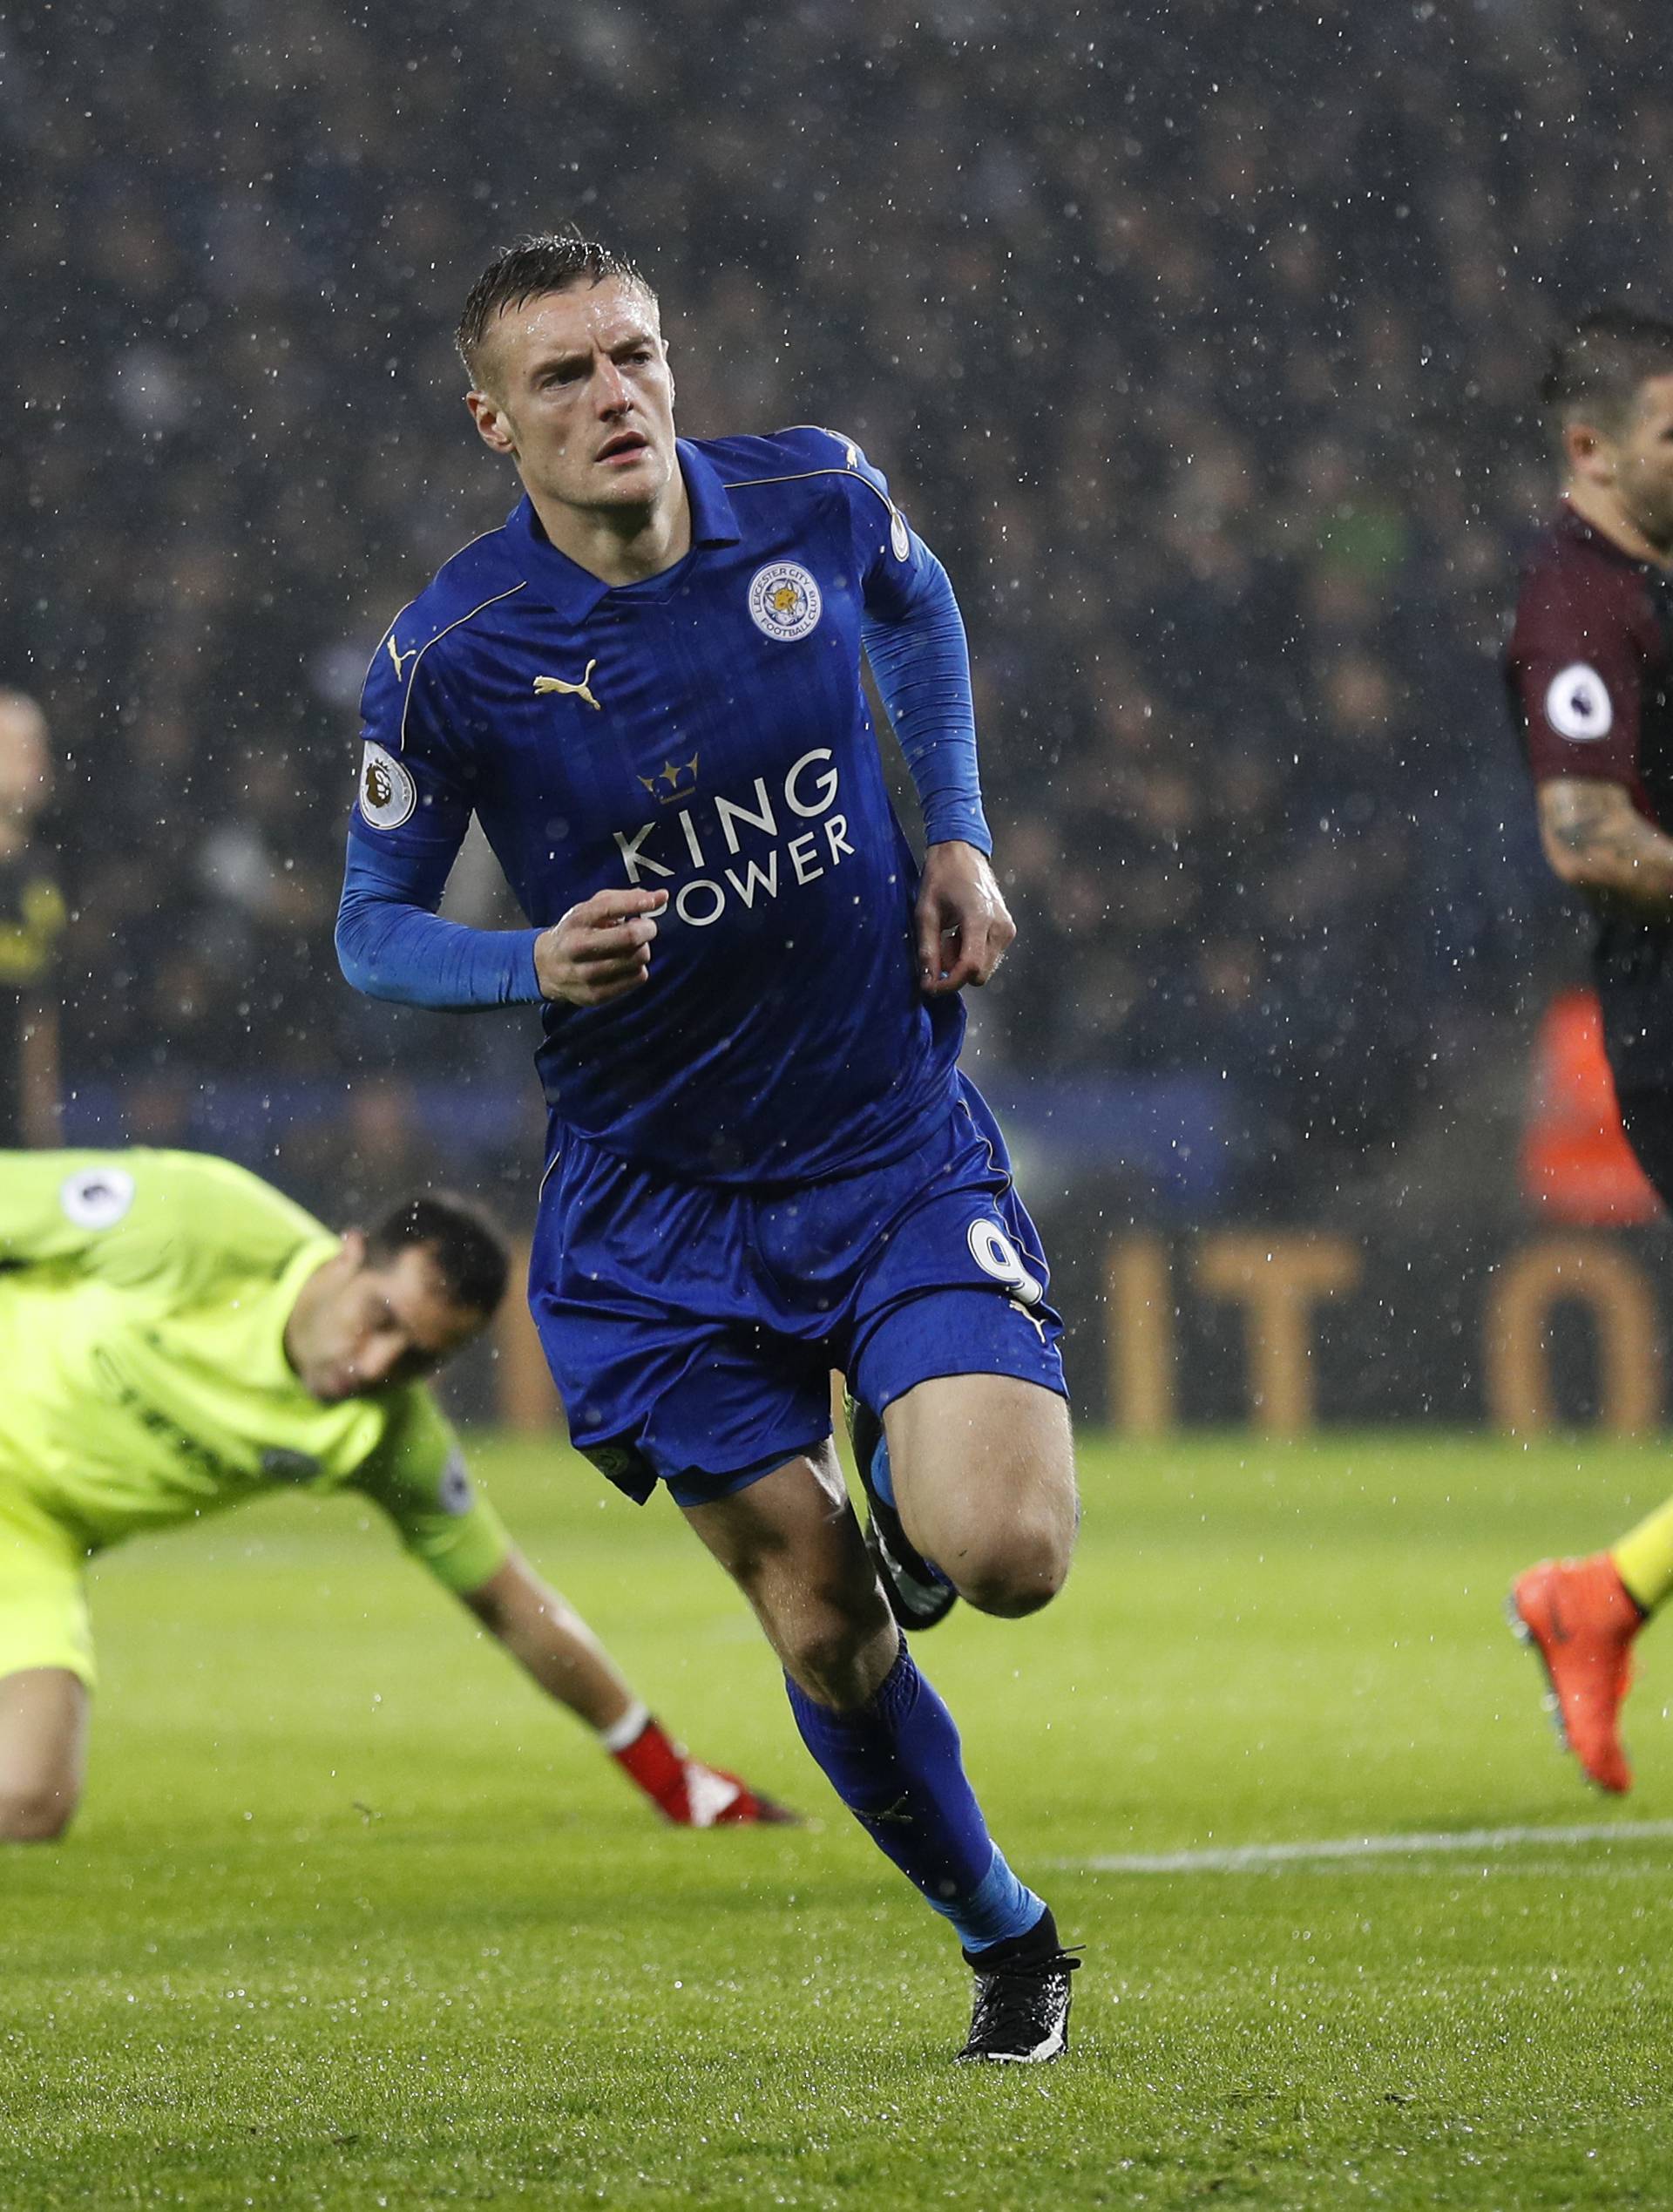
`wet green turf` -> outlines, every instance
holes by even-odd
[[[1070,2060],[1040,2073],[954,2070],[966,1992],[951,1942],[826,1800],[794,1736],[772,1665],[735,1601],[668,1510],[634,1514],[559,1452],[484,1446],[478,1462],[527,1549],[588,1614],[666,1718],[706,1751],[824,1817],[812,1832],[686,1835],[660,1829],[576,1727],[552,1711],[354,1509],[287,1502],[112,1557],[93,1581],[103,1681],[87,1810],[69,1844],[0,1858],[0,2205],[23,2212],[106,2207],[967,2207],[1461,2205],[1531,2209],[1672,2203],[1670,1844],[1630,1826],[1673,1817],[1672,1645],[1651,1632],[1628,1728],[1642,1781],[1624,1807],[1588,1795],[1551,1747],[1531,1663],[1505,1635],[1498,1607],[1509,1571],[1542,1550],[1590,1546],[1671,1487],[1662,1448],[1341,1439],[1290,1449],[1217,1438],[1142,1449],[1087,1446],[1086,1538],[1071,1589],[1049,1613],[1017,1625],[954,1618],[918,1651],[954,1704],[997,1833],[1087,1950]],[[1096,1857],[1379,1833],[1615,1823],[1607,1842],[1161,1875],[1090,1870]]]

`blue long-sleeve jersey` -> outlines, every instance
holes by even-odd
[[[538,1001],[532,941],[572,905],[608,886],[667,890],[647,984],[601,1008],[547,1004],[538,1065],[555,1117],[612,1150],[677,1174],[742,1184],[823,1177],[904,1152],[946,1108],[964,1019],[956,1000],[925,1000],[918,987],[912,919],[917,870],[889,801],[859,675],[864,643],[924,799],[929,838],[990,845],[980,807],[963,632],[945,574],[854,445],[823,431],[803,428],[768,438],[679,444],[694,538],[685,560],[644,583],[611,588],[551,546],[529,502],[450,561],[379,645],[362,695],[364,751],[337,942],[349,980],[374,994],[450,1007]],[[487,933],[439,920],[434,908],[474,811],[532,926]]]

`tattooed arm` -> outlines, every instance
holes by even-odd
[[[1637,811],[1624,784],[1596,778],[1562,777],[1542,782],[1538,788],[1538,810],[1542,846],[1550,866],[1564,882],[1586,891],[1602,902],[1624,906],[1641,919],[1673,921],[1673,840]]]

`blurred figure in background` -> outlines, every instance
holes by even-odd
[[[1564,502],[1526,569],[1506,664],[1512,708],[1534,783],[1542,849],[1557,877],[1582,892],[1597,920],[1592,955],[1607,1055],[1628,1139],[1663,1203],[1673,1205],[1673,322],[1633,311],[1608,309],[1585,318],[1555,347],[1541,393],[1558,425],[1565,472]],[[1632,1644],[1643,1621],[1673,1593],[1673,1502],[1670,1500],[1606,1552],[1535,1565],[1518,1578],[1510,1595],[1511,1625],[1535,1648],[1547,1671],[1563,1738],[1591,1781],[1613,1793],[1628,1790],[1632,1774],[1617,1732],[1619,1710],[1630,1682]]]
[[[0,1146],[46,1146],[58,1141],[59,1107],[58,1013],[54,991],[55,955],[66,919],[64,903],[51,862],[32,840],[36,819],[51,794],[51,763],[46,719],[36,701],[17,690],[0,690]]]

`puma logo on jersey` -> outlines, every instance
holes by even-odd
[[[571,682],[552,676],[538,676],[533,679],[533,690],[538,695],[555,694],[577,696],[595,710],[600,710],[600,702],[595,698],[588,687],[591,676],[598,663],[595,658],[588,662],[579,682]]]
[[[1013,1297],[1006,1301],[1011,1308],[1033,1327],[1042,1345],[1047,1342],[1046,1328],[1039,1315],[1033,1312],[1018,1298]]]
[[[408,659],[416,658],[419,648],[411,648],[404,655],[398,651],[393,632],[386,641],[386,648],[391,660],[398,682],[402,676],[403,662]]]

